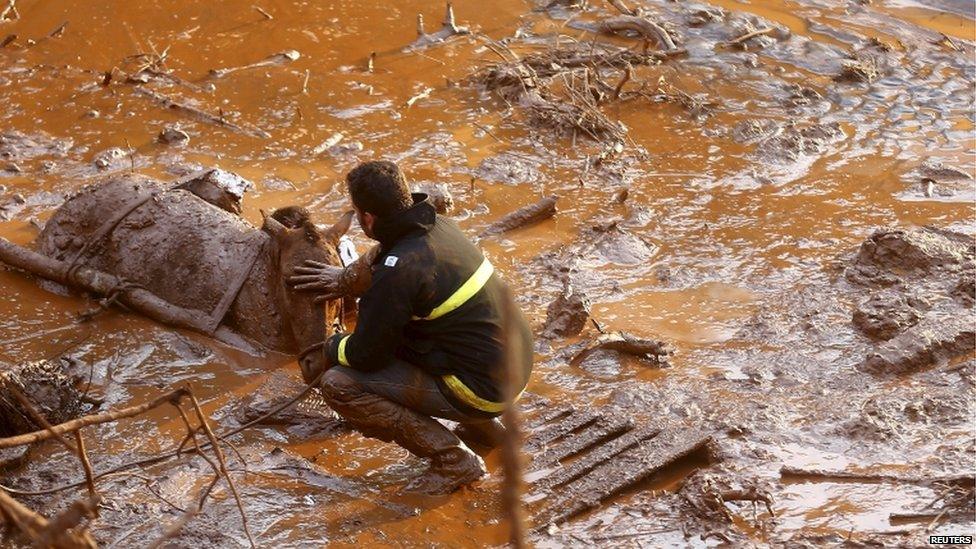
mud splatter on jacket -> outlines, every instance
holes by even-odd
[[[532,336],[527,323],[515,304],[506,302],[510,297],[502,282],[482,253],[452,221],[437,214],[424,195],[417,193],[411,208],[389,219],[378,219],[373,230],[382,247],[372,265],[372,283],[360,301],[357,325],[353,334],[337,334],[328,341],[329,362],[364,370],[383,368],[395,358],[409,362],[436,376],[443,394],[462,410],[476,415],[495,416],[502,411],[503,389],[506,376],[503,315],[510,314],[510,356],[517,357],[523,378],[515,381],[519,388],[525,387],[532,365]]]

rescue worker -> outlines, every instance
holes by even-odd
[[[331,337],[325,346],[329,368],[321,382],[321,392],[331,407],[364,435],[396,443],[419,457],[431,459],[428,471],[408,484],[405,491],[443,495],[482,477],[486,472],[483,460],[434,417],[459,422],[462,436],[497,445],[504,430],[497,418],[502,413],[507,380],[506,360],[515,360],[520,379],[513,380],[514,389],[520,392],[526,385],[532,365],[532,337],[528,325],[486,257],[452,221],[437,214],[424,193],[411,194],[402,171],[392,162],[365,162],[348,173],[345,181],[361,227],[379,245],[345,269],[314,262],[298,268],[289,281],[297,289],[318,292],[321,299],[361,294],[356,331]],[[308,382],[320,372],[302,372]]]

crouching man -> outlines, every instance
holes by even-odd
[[[394,163],[377,161],[359,165],[346,176],[348,191],[365,234],[380,245],[345,269],[309,261],[289,281],[298,289],[318,292],[322,297],[361,296],[356,330],[350,334],[337,334],[328,341],[325,350],[330,368],[321,380],[321,392],[332,408],[364,435],[396,443],[419,457],[430,458],[429,470],[406,486],[406,491],[443,495],[480,478],[486,473],[482,460],[434,417],[460,422],[463,431],[481,441],[497,443],[504,429],[497,418],[503,412],[508,370],[505,360],[516,360],[520,379],[511,380],[516,392],[525,388],[532,365],[532,337],[528,325],[488,260],[452,221],[438,215],[423,194],[411,194],[401,171]],[[302,372],[308,381],[320,372]]]

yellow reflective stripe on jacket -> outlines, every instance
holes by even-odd
[[[348,341],[351,336],[347,335],[341,339],[339,343],[337,352],[338,358],[339,363],[344,366],[350,366],[346,356],[346,346]]]
[[[431,313],[425,317],[414,317],[414,320],[434,320],[451,312],[460,307],[481,290],[494,272],[492,265],[486,257],[473,275],[456,291],[442,303],[431,311]]]
[[[494,413],[502,412],[506,404],[490,401],[482,398],[477,395],[458,378],[453,375],[446,375],[441,378],[459,400],[474,408],[485,412]],[[525,390],[524,387],[515,398],[516,402],[521,397]]]

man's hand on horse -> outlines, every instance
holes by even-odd
[[[347,277],[343,276],[345,269],[343,268],[312,260],[306,260],[303,265],[295,268],[292,275],[287,281],[295,290],[304,291],[310,291],[318,293],[314,301],[319,302],[340,298],[348,294]]]

